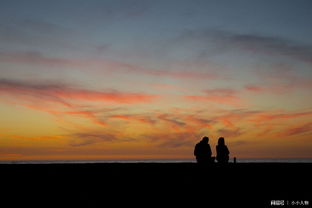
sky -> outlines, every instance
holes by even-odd
[[[214,0],[87,0],[53,0],[0,0],[0,160],[34,160],[129,159],[192,159],[194,146],[204,135],[209,137],[213,155],[218,138],[223,136],[230,151],[230,157],[245,158],[312,158],[312,25],[312,2],[308,0],[238,0],[234,1]]]

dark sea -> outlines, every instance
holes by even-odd
[[[144,160],[28,160],[0,161],[0,164],[84,164],[109,163],[194,163],[197,161],[194,159],[164,159],[160,160],[154,159],[148,159]],[[238,163],[312,163],[312,158],[237,158],[236,161]],[[228,162],[233,163],[233,158]]]

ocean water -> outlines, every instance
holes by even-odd
[[[194,163],[197,161],[194,159],[175,159],[177,160],[170,159],[162,160],[151,159],[147,160],[34,160],[20,161],[16,160],[12,161],[0,161],[0,164],[80,164],[111,163]],[[312,163],[312,158],[237,158],[237,163]],[[229,162],[233,164],[233,158],[231,158]]]

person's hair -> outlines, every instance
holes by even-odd
[[[222,138],[221,136],[218,140],[218,145],[224,145],[225,143],[223,136]]]
[[[206,136],[202,138],[203,143],[204,142],[208,142],[209,140],[210,139]]]

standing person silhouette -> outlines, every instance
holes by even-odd
[[[203,137],[201,141],[195,145],[194,154],[196,158],[197,162],[197,163],[202,164],[206,164],[212,162],[211,154],[212,156],[212,154],[210,146],[208,143],[209,142],[209,138],[205,136],[206,137]]]
[[[230,153],[226,145],[225,144],[224,138],[222,137],[220,137],[218,141],[218,145],[216,146],[216,150],[217,154],[216,158],[218,162],[219,163],[223,163],[221,164],[228,163],[229,159],[229,155]]]

